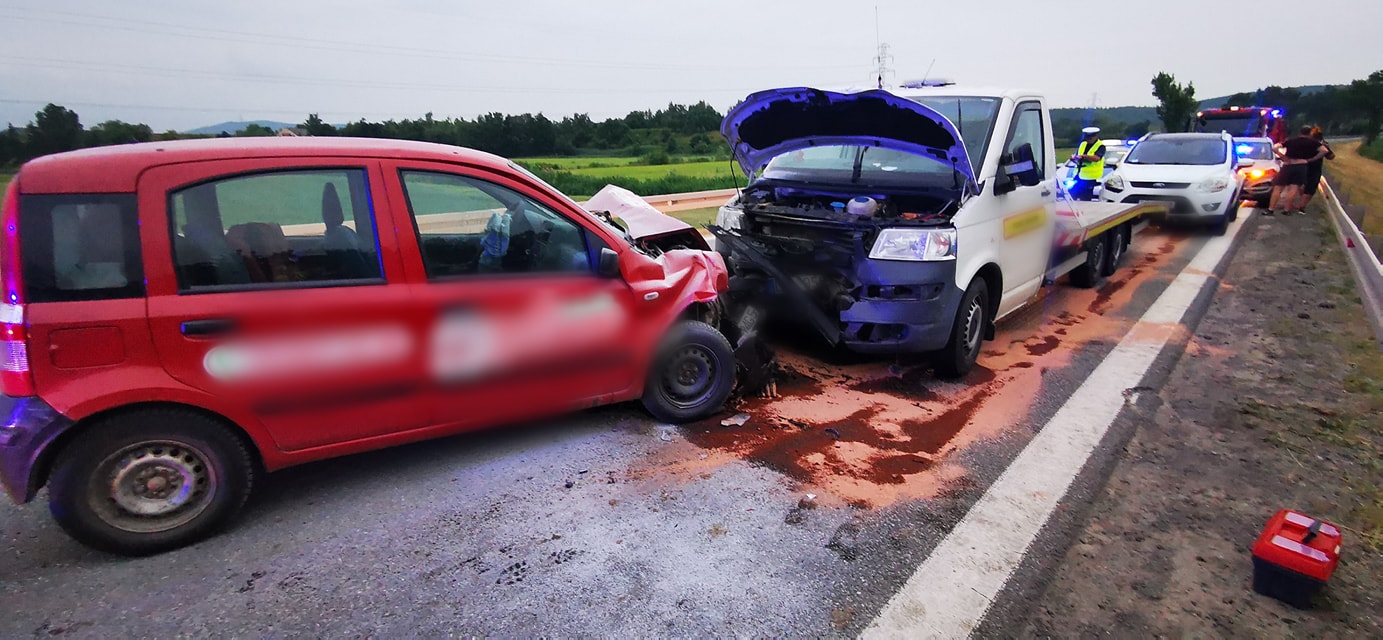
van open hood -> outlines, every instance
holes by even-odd
[[[722,124],[721,132],[731,145],[733,155],[747,175],[752,176],[773,158],[782,154],[810,147],[844,145],[876,146],[931,158],[951,166],[974,184],[974,171],[957,129],[948,119],[929,107],[883,90],[842,93],[799,87],[767,90],[752,94],[728,112]]]

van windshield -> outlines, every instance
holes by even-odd
[[[908,98],[929,108],[949,119],[959,130],[969,159],[977,172],[983,163],[1000,103],[1000,98],[989,97],[922,96]]]
[[[960,189],[966,182],[964,175],[954,170],[950,164],[940,159],[880,147],[856,145],[830,145],[797,150],[775,157],[761,174],[763,178],[799,182],[932,189]]]

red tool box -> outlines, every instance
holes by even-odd
[[[1310,601],[1330,577],[1337,566],[1342,538],[1340,531],[1336,526],[1290,510],[1282,510],[1272,517],[1252,548],[1254,570],[1253,585],[1255,591],[1303,609],[1310,607]]]

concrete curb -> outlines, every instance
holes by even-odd
[[[1346,214],[1340,204],[1335,192],[1326,179],[1322,177],[1321,184],[1326,195],[1327,208],[1341,245],[1348,258],[1358,284],[1361,298],[1381,349],[1383,349],[1383,267],[1359,228]]]

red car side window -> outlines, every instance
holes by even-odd
[[[241,175],[184,188],[171,194],[169,212],[173,235],[173,252],[182,291],[224,286],[282,285],[379,280],[382,276],[377,236],[372,216],[366,171],[359,169],[320,169]]]
[[[592,273],[585,232],[579,225],[528,197],[509,188],[474,178],[438,172],[402,171],[401,177],[421,249],[424,265],[429,278],[491,274],[536,273]]]

